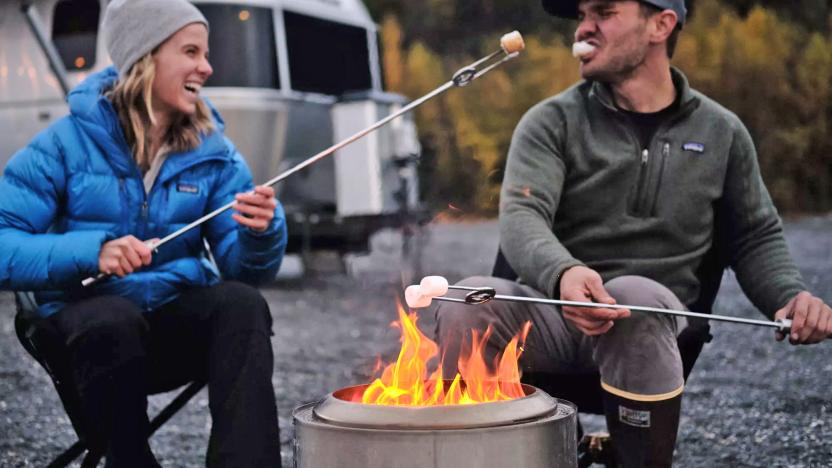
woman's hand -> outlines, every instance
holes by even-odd
[[[115,275],[123,277],[139,269],[144,266],[149,265],[152,261],[152,245],[159,239],[154,239],[146,243],[139,240],[132,235],[128,235],[108,242],[102,245],[99,255],[99,271],[109,275]]]
[[[253,230],[259,232],[265,231],[269,226],[274,216],[274,212],[277,205],[274,189],[269,186],[256,186],[253,192],[244,193],[240,193],[235,196],[236,201],[234,208],[237,213],[232,214],[232,218],[240,224]]]

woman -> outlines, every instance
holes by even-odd
[[[280,266],[287,239],[284,215],[271,187],[253,187],[251,175],[241,155],[223,135],[223,121],[198,94],[213,70],[208,62],[208,21],[186,0],[115,0],[107,8],[102,26],[114,66],[91,76],[68,95],[70,114],[45,130],[11,160],[0,183],[0,288],[36,291],[40,317],[36,328],[41,336],[51,336],[56,350],[43,356],[48,366],[77,392],[78,410],[74,418],[91,449],[107,455],[107,466],[158,466],[148,446],[147,394],[171,389],[194,379],[207,379],[212,425],[207,457],[208,466],[280,466],[277,412],[272,384],[271,316],[266,302],[257,290],[245,284],[272,279]],[[195,219],[235,199],[235,213],[227,212],[154,251],[149,244]],[[89,289],[79,285],[82,279],[103,272],[112,276]],[[206,253],[203,239],[209,244],[219,272]]]

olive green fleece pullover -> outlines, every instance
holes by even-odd
[[[746,295],[768,317],[806,287],[788,252],[779,216],[763,183],[751,137],[738,117],[707,97],[691,89],[682,72],[672,68],[673,82],[681,95],[678,110],[658,128],[646,152],[641,149],[630,119],[616,108],[608,86],[586,80],[531,108],[518,124],[512,140],[501,194],[500,215],[501,247],[507,259],[523,281],[552,296],[558,295],[559,276],[566,268],[583,264],[599,272],[605,281],[623,275],[642,275],[668,286],[688,308],[697,303],[702,287],[701,268],[716,242],[722,255],[721,262],[734,270]]]

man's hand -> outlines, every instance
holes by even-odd
[[[576,266],[566,270],[561,276],[560,285],[561,300],[588,302],[594,302],[606,304],[616,304],[615,300],[605,289],[600,275],[592,269],[582,266]],[[563,306],[562,311],[564,317],[572,322],[580,331],[589,336],[596,336],[606,333],[613,326],[614,320],[629,317],[631,312],[627,309],[585,308]]]
[[[789,340],[791,344],[813,344],[824,340],[832,335],[832,309],[819,298],[804,290],[791,299],[786,306],[775,313],[775,319],[792,319],[792,325]],[[776,340],[781,341],[786,337],[779,330],[776,334]]]
[[[233,208],[238,212],[233,214],[232,218],[240,224],[249,228],[255,231],[262,232],[266,230],[274,217],[274,212],[277,205],[274,189],[269,186],[256,186],[253,192],[245,193],[240,193],[235,196],[236,202]]]
[[[151,245],[155,243],[159,239],[154,239],[146,243],[139,240],[132,235],[128,235],[108,242],[102,245],[99,255],[99,271],[109,275],[115,275],[123,277],[151,263],[152,259],[152,250]]]

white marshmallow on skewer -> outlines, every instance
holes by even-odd
[[[416,285],[411,285],[406,288],[405,293],[405,299],[408,307],[413,309],[420,308],[425,308],[430,306],[432,301],[432,297],[423,295],[420,290],[420,286]]]
[[[593,52],[596,48],[595,46],[585,41],[574,42],[572,48],[572,53],[575,58],[580,58],[589,54]]]
[[[444,296],[448,292],[449,286],[447,279],[441,276],[427,276],[422,279],[420,283],[420,293],[425,296],[434,297]]]

